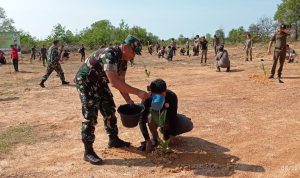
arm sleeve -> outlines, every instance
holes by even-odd
[[[270,41],[274,42],[276,39],[276,34],[276,33],[272,35],[274,36],[272,36]]]
[[[219,61],[220,60],[219,55],[218,53],[215,58],[216,61]]]
[[[172,128],[172,121],[174,121],[177,117],[178,101],[178,99],[175,93],[172,93],[171,98],[170,96],[170,101],[168,101],[170,106],[169,107],[167,113],[166,122],[164,128],[161,130],[163,130],[164,140],[168,140],[170,137],[171,131],[177,128]]]
[[[118,65],[117,61],[111,51],[108,51],[107,53],[102,56],[99,57],[103,57],[102,61],[104,62],[104,71],[107,72],[113,71],[117,72],[118,70]]]
[[[139,124],[140,130],[141,131],[144,138],[146,140],[150,139],[149,133],[147,128],[147,124],[148,118],[150,107],[150,101],[149,99],[147,100],[143,103],[145,107],[145,110],[144,110],[142,118],[139,120]]]
[[[52,49],[54,51],[50,54],[53,56],[51,56],[53,60],[54,58],[54,61],[59,61],[60,57],[59,52],[58,50]]]
[[[169,124],[171,123],[169,122],[177,117],[178,102],[178,99],[175,93],[173,93],[169,104],[170,105],[168,109],[167,114],[166,123]]]

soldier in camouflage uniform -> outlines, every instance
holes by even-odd
[[[144,100],[148,98],[149,94],[146,92],[133,87],[125,83],[125,76],[127,68],[127,62],[135,57],[135,54],[141,55],[140,41],[135,37],[130,35],[125,39],[125,43],[119,46],[104,48],[95,51],[85,62],[80,68],[76,75],[75,82],[80,95],[82,106],[83,119],[81,132],[85,150],[84,155],[84,160],[94,164],[102,164],[102,159],[98,157],[93,148],[93,144],[95,139],[95,126],[97,123],[98,109],[103,117],[104,127],[109,136],[108,149],[113,147],[117,148],[130,146],[130,143],[122,140],[118,137],[117,119],[115,115],[116,110],[116,106],[113,99],[113,96],[107,83],[111,83],[111,86],[119,90],[125,100],[129,104],[134,104],[129,95],[129,94],[133,94]]]
[[[279,83],[283,83],[283,80],[282,82],[281,78],[284,62],[286,57],[286,53],[287,37],[289,35],[286,29],[287,29],[287,26],[282,24],[278,30],[272,37],[268,48],[268,54],[271,54],[271,48],[273,43],[275,42],[275,48],[273,56],[273,64],[271,72],[271,76],[270,74],[269,78],[270,79],[274,78],[276,67],[278,61],[279,59],[280,66],[278,70],[278,77]]]
[[[43,77],[40,83],[40,86],[43,88],[45,88],[44,82],[45,84],[45,82],[49,77],[54,70],[57,72],[62,82],[62,85],[66,85],[70,83],[66,81],[65,80],[64,73],[61,66],[59,62],[60,58],[59,49],[58,51],[59,44],[59,40],[54,40],[53,43],[53,45],[49,48],[48,53],[48,66],[46,72],[46,73]]]

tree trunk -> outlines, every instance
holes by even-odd
[[[298,38],[298,23],[296,22],[292,24],[291,27],[291,37],[293,41],[296,41]]]

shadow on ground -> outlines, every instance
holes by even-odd
[[[17,100],[20,98],[18,97],[13,97],[15,96],[12,97],[0,98],[0,102],[6,101],[10,101]]]
[[[291,77],[287,76],[289,77],[282,77],[282,79],[300,79],[300,76],[289,76]]]
[[[234,69],[230,70],[230,72],[243,72],[245,70],[241,69]]]
[[[230,176],[234,174],[236,170],[248,172],[265,172],[265,170],[262,166],[250,164],[242,163],[237,162],[241,159],[236,156],[225,153],[230,151],[229,149],[211,142],[199,138],[193,137],[178,137],[171,147],[175,152],[168,155],[154,155],[156,154],[149,155],[145,158],[123,159],[104,159],[104,165],[136,166],[155,167],[160,166],[172,173],[176,173],[184,170],[193,171],[195,175],[199,175],[215,177]],[[146,157],[146,154],[138,151],[134,146],[125,150],[132,153],[141,155]],[[164,160],[165,158],[166,162],[162,162],[159,160]]]
[[[19,73],[37,73],[39,72],[26,71],[24,71],[20,70]]]

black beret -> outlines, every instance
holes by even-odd
[[[167,90],[167,86],[165,81],[161,79],[157,79],[153,81],[152,81],[150,85],[150,91],[153,93],[161,94],[163,92]]]

